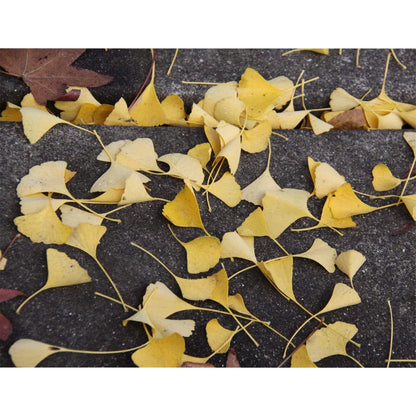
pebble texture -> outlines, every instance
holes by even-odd
[[[361,348],[348,343],[347,351],[366,367],[383,367],[389,351],[390,319],[387,300],[391,301],[395,321],[394,331],[393,358],[415,358],[415,227],[400,235],[390,235],[412,220],[402,205],[356,217],[357,227],[344,230],[343,238],[327,228],[300,233],[285,231],[278,240],[291,254],[306,251],[318,236],[340,252],[353,248],[363,253],[367,260],[354,278],[354,285],[362,300],[361,304],[327,313],[324,320],[329,323],[339,320],[355,324],[359,330],[355,338]],[[355,68],[355,50],[346,50],[341,57],[336,50],[328,57],[305,52],[281,57],[282,50],[180,50],[170,78],[165,76],[174,50],[156,51],[157,61],[156,89],[162,98],[170,93],[180,94],[188,106],[202,98],[206,86],[185,86],[180,80],[228,81],[238,79],[248,65],[258,69],[266,78],[283,75],[295,80],[303,68],[306,78],[320,76],[320,80],[307,86],[308,108],[327,107],[330,92],[340,85],[356,96],[364,95],[368,88],[381,86],[387,50],[361,50],[361,68]],[[7,342],[0,342],[0,366],[13,366],[7,350],[18,338],[30,338],[74,349],[107,351],[133,347],[147,341],[141,324],[122,325],[122,320],[132,314],[123,312],[121,306],[97,296],[93,292],[115,296],[110,284],[94,261],[83,252],[68,246],[53,246],[79,261],[89,272],[93,280],[90,284],[48,290],[33,299],[16,316],[15,311],[23,298],[17,298],[0,305],[1,310],[12,322],[14,330]],[[378,163],[386,163],[397,177],[405,177],[412,160],[412,152],[403,139],[403,131],[332,131],[317,137],[309,130],[285,131],[288,141],[272,135],[272,154],[270,170],[277,183],[284,188],[313,189],[307,165],[307,157],[329,163],[359,191],[372,194],[371,169]],[[185,251],[171,236],[162,213],[163,201],[135,205],[116,214],[122,224],[106,222],[107,229],[96,254],[116,283],[128,304],[138,307],[149,283],[161,280],[179,295],[175,281],[160,265],[129,243],[134,241],[151,251],[179,276],[187,277]],[[0,248],[4,249],[17,232],[12,220],[20,214],[16,185],[32,166],[51,160],[66,160],[69,168],[77,173],[68,186],[78,198],[87,198],[92,184],[109,166],[95,158],[102,149],[93,136],[69,126],[56,126],[35,145],[29,145],[20,123],[0,123],[0,213]],[[150,63],[148,51],[111,50],[105,51],[88,51],[78,61],[82,66],[115,76],[114,84],[96,89],[99,102],[114,103],[121,95],[131,102],[144,79]],[[281,298],[257,269],[251,269],[230,281],[230,293],[240,293],[250,311],[289,337],[308,316],[295,305]],[[14,288],[29,294],[40,288],[47,279],[46,246],[21,237],[10,251],[6,270],[1,273],[1,287]],[[106,145],[114,140],[148,137],[153,139],[157,154],[185,151],[206,140],[202,129],[165,127],[151,128],[98,126],[97,130]],[[327,303],[336,282],[348,283],[348,278],[338,269],[331,275],[316,263],[305,259],[294,259],[294,291],[300,302],[312,311],[318,311]],[[285,342],[262,325],[252,325],[250,332],[261,345],[257,348],[245,334],[239,334],[232,343],[243,367],[275,367],[280,364]],[[224,232],[235,230],[255,207],[243,201],[233,210],[211,196],[212,213],[208,212],[205,196],[197,194],[203,221],[210,233],[220,238]],[[129,353],[105,355],[58,353],[41,363],[46,367],[124,367],[133,365]],[[415,77],[415,51],[396,51],[408,68],[405,72],[392,62],[388,80],[394,99],[416,103]],[[176,316],[196,320],[195,332],[187,341],[187,354],[205,356],[211,354],[203,331],[206,322],[214,317],[230,329],[235,327],[234,321],[214,313],[188,311]],[[248,185],[264,171],[267,159],[267,152],[251,155],[243,153],[236,178],[241,187]],[[150,184],[151,195],[172,199],[182,187],[181,182],[172,178],[154,176]],[[0,74],[1,101],[19,102],[25,86]],[[264,237],[255,241],[259,261],[282,255],[277,246]],[[321,361],[319,366],[346,367],[357,365],[346,357],[335,356]],[[247,266],[248,261],[224,261],[227,272],[231,274]],[[185,242],[200,234],[199,230],[176,229],[177,235]],[[311,199],[309,208],[318,217],[323,202]],[[311,323],[295,338],[300,342],[316,325]],[[292,225],[297,228],[313,225],[313,220],[301,219]],[[219,354],[210,361],[217,366],[225,365],[225,356]],[[416,193],[413,182],[407,192]],[[205,302],[203,306],[214,307],[213,303]],[[381,201],[369,201],[375,206]]]

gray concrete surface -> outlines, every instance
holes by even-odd
[[[349,343],[347,351],[367,367],[383,367],[388,356],[390,333],[390,320],[387,299],[391,301],[395,322],[393,358],[415,358],[415,227],[400,235],[390,235],[411,220],[404,206],[374,212],[356,218],[357,227],[345,230],[343,238],[327,228],[300,234],[287,231],[278,239],[292,253],[305,251],[318,236],[341,252],[353,248],[362,252],[368,259],[353,280],[362,300],[361,304],[329,313],[325,317],[327,323],[342,319],[359,327],[355,340],[362,345],[359,349]],[[327,57],[306,52],[280,57],[282,50],[180,50],[170,78],[164,75],[169,66],[174,50],[156,50],[156,88],[162,98],[169,93],[179,94],[189,106],[201,98],[207,87],[183,85],[180,80],[227,81],[237,79],[248,65],[258,69],[266,78],[283,75],[295,80],[303,68],[306,78],[320,76],[319,82],[309,84],[305,92],[308,107],[327,107],[330,92],[339,85],[358,97],[373,86],[375,96],[382,81],[387,50],[361,50],[361,68],[355,68],[355,50],[344,50],[341,58],[335,50]],[[13,313],[23,298],[17,298],[0,305],[0,310],[13,322],[14,330],[7,342],[0,342],[0,366],[12,366],[7,350],[16,339],[26,337],[70,348],[101,351],[128,348],[146,341],[145,333],[139,324],[121,325],[122,320],[129,316],[119,306],[93,295],[97,291],[113,296],[111,286],[93,260],[76,249],[65,246],[60,248],[87,268],[94,281],[89,284],[46,291],[27,304],[20,315]],[[397,176],[404,177],[412,160],[411,151],[402,138],[402,131],[333,131],[317,137],[307,130],[286,131],[289,142],[273,135],[271,172],[280,186],[313,190],[307,167],[307,156],[329,163],[350,181],[355,189],[371,193],[371,168],[378,163],[386,163]],[[101,147],[90,135],[67,126],[57,126],[35,145],[30,145],[24,137],[21,123],[1,123],[0,128],[0,192],[0,248],[4,249],[17,231],[12,220],[20,214],[15,187],[31,166],[50,160],[67,160],[69,169],[78,171],[69,188],[80,197],[88,197],[88,190],[92,183],[107,167],[94,159]],[[130,245],[134,241],[155,253],[180,276],[186,276],[184,251],[171,236],[161,213],[163,202],[151,202],[134,206],[119,213],[121,224],[106,223],[108,230],[99,246],[98,256],[116,282],[127,303],[138,305],[149,283],[160,279],[178,294],[176,283],[157,263]],[[115,76],[114,84],[96,89],[93,94],[102,102],[113,103],[122,95],[131,102],[145,77],[150,63],[150,52],[141,50],[88,51],[79,61],[80,65]],[[283,299],[257,270],[251,270],[235,278],[230,285],[230,292],[242,294],[250,311],[289,337],[307,317],[299,308]],[[18,289],[30,294],[46,281],[46,245],[32,243],[24,237],[19,239],[8,255],[8,267],[2,272],[0,286]],[[119,139],[153,138],[158,154],[181,151],[205,140],[203,130],[166,127],[152,128],[100,127],[96,128],[106,144]],[[297,258],[294,271],[294,289],[300,301],[315,312],[325,305],[336,282],[348,282],[340,270],[331,275],[313,262]],[[256,348],[246,335],[240,333],[232,342],[243,367],[274,367],[280,364],[284,342],[264,327],[253,325],[251,332],[261,346]],[[219,237],[225,232],[234,230],[253,209],[251,204],[243,202],[233,210],[211,197],[213,212],[209,215],[204,198],[199,198],[203,219],[210,233]],[[408,68],[406,72],[391,61],[387,89],[393,99],[416,103],[415,50],[396,51]],[[133,365],[129,354],[103,355],[61,354],[48,357],[41,366],[121,367]],[[194,335],[187,340],[187,353],[194,355],[209,355],[204,333],[204,324],[215,315],[207,312],[182,312],[181,316],[196,319],[197,325]],[[236,177],[242,188],[263,172],[267,154],[243,155]],[[18,102],[26,91],[20,81],[0,75],[1,106],[7,101]],[[171,200],[181,187],[181,183],[173,179],[155,177],[152,181],[152,193]],[[280,255],[276,246],[265,239],[257,239],[256,251],[261,260]],[[349,358],[337,356],[322,361],[319,366],[338,367],[356,366]],[[242,259],[224,263],[230,275],[248,264]],[[226,356],[217,355],[211,363],[224,366]],[[312,323],[296,339],[300,341],[314,328]],[[196,233],[182,230],[177,233],[185,240]],[[309,220],[299,220],[295,227],[313,225]],[[317,215],[320,205],[311,201],[310,209]],[[232,329],[232,321],[220,317],[220,322]]]

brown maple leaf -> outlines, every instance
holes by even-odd
[[[333,125],[335,129],[361,129],[365,128],[367,124],[365,118],[364,111],[360,108],[353,108],[355,109],[348,110],[331,119],[329,123]]]
[[[85,49],[0,49],[0,66],[10,75],[21,78],[30,88],[33,95],[38,103],[45,106],[48,100],[54,101],[66,94],[66,89],[68,86],[91,87],[97,87],[107,84],[112,81],[113,77],[105,75],[89,70],[70,65],[85,52]]]

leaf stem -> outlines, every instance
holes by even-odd
[[[7,254],[16,241],[17,239],[21,237],[21,234],[19,233],[17,233],[8,245],[4,252],[0,256],[0,260],[4,258]]]
[[[387,366],[385,367],[389,368],[391,360],[392,351],[393,343],[393,315],[390,300],[387,300],[388,305],[389,309],[390,319],[390,340],[388,357],[387,362]]]
[[[25,299],[19,306],[16,311],[17,315],[18,313],[19,315],[22,308],[26,303],[37,295],[44,290],[44,287],[43,287],[38,290]]]
[[[122,302],[118,300],[107,295],[103,294],[99,292],[94,292],[94,295],[96,295],[119,304],[122,304]],[[140,310],[127,304],[124,304],[127,308],[132,310],[136,312],[140,312],[138,311]]]
[[[280,363],[277,368],[279,368],[283,366],[293,355],[297,350],[309,340],[316,331],[320,329],[320,328],[323,324],[324,320],[324,318],[321,318],[321,320],[319,323],[313,330],[297,347]]]
[[[102,264],[98,259],[96,256],[93,256],[94,259],[97,263],[110,282],[117,294],[120,300],[122,305],[125,312],[127,312],[127,308],[125,303],[117,287],[112,279]]]
[[[358,367],[364,368],[364,367],[357,359],[352,356],[348,354],[345,355],[352,360],[358,365],[360,366]]]
[[[155,58],[155,52],[152,48],[151,50],[152,54],[152,59],[151,66],[145,80],[142,85],[139,91],[133,101],[128,108],[128,110],[130,110],[136,102],[142,93],[148,81],[154,70]]]

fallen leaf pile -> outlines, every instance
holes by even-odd
[[[340,253],[320,238],[315,239],[309,249],[301,253],[289,253],[278,240],[283,232],[299,233],[326,226],[342,237],[341,229],[356,227],[353,217],[404,204],[412,220],[416,222],[416,194],[407,194],[406,190],[416,161],[416,132],[405,132],[403,137],[412,150],[414,157],[406,180],[397,179],[386,165],[376,165],[373,170],[373,184],[376,192],[387,192],[403,184],[399,195],[366,195],[353,188],[350,181],[328,163],[307,158],[309,173],[314,185],[312,190],[280,187],[269,171],[271,152],[270,139],[273,129],[294,129],[302,122],[319,134],[334,128],[330,121],[338,117],[338,122],[347,111],[363,111],[366,127],[398,126],[414,109],[407,104],[392,102],[383,91],[377,99],[367,102],[355,99],[342,90],[335,90],[331,97],[332,118],[326,113],[327,121],[314,116],[311,110],[294,110],[294,91],[306,81],[294,83],[283,75],[267,82],[255,69],[247,68],[239,81],[214,86],[208,89],[203,100],[193,105],[190,115],[185,114],[182,100],[173,94],[160,102],[154,90],[154,77],[130,110],[123,99],[113,106],[97,103],[87,89],[78,88],[81,92],[78,100],[54,103],[62,112],[60,118],[50,114],[45,108],[9,105],[3,118],[21,114],[25,136],[34,144],[57,124],[64,123],[94,136],[103,148],[96,158],[108,166],[107,171],[91,183],[90,192],[101,194],[91,199],[81,199],[69,192],[67,184],[75,175],[66,161],[49,161],[32,167],[16,186],[22,214],[14,220],[17,230],[33,242],[78,248],[93,258],[111,284],[116,297],[99,294],[133,313],[122,324],[141,323],[148,339],[146,343],[132,348],[107,353],[131,353],[132,362],[139,367],[170,367],[209,366],[209,361],[215,354],[227,354],[236,335],[247,336],[256,345],[260,345],[250,332],[251,325],[262,325],[278,337],[282,347],[282,360],[292,350],[291,367],[316,367],[321,360],[331,355],[343,355],[362,366],[346,349],[348,343],[360,347],[353,339],[358,329],[353,323],[337,321],[326,323],[332,311],[352,307],[361,302],[360,294],[354,289],[353,281],[367,257],[353,248]],[[117,286],[117,278],[113,280],[97,256],[97,247],[107,231],[104,221],[120,222],[113,214],[134,204],[156,201],[174,240],[186,254],[188,276],[178,276],[151,252],[136,242],[130,243],[164,267],[179,289],[180,297],[158,279],[148,285],[137,307],[126,304]],[[230,284],[249,268],[257,268],[274,289],[287,301],[296,305],[309,316],[293,334],[285,334],[248,310],[240,293],[230,294]],[[153,126],[168,124],[178,126],[198,126],[204,129],[207,141],[181,153],[157,154],[150,137],[116,141],[105,147],[98,133],[78,124],[132,125]],[[311,311],[298,298],[293,285],[294,272],[299,258],[319,264],[323,273],[333,274],[337,268],[345,275],[345,283],[335,283],[323,309]],[[50,288],[50,296],[60,287],[92,282],[88,272],[62,250],[47,248],[46,253],[48,272],[45,284],[21,303],[17,312],[29,301],[34,302],[38,293]],[[253,205],[253,209],[237,228],[220,235],[211,235],[202,217],[198,197],[206,196],[210,210],[209,198],[214,197],[232,209],[245,200]],[[225,327],[215,317],[205,324],[206,340],[212,353],[202,357],[188,355],[186,340],[195,332],[195,319],[179,319],[172,316],[183,311],[208,310],[219,315],[226,315],[234,321],[234,327]],[[14,342],[9,351],[15,366],[36,366],[50,355],[60,352],[95,353],[91,351],[74,350],[24,338]],[[267,152],[267,167],[257,179],[242,189],[235,177],[242,153]],[[179,189],[172,200],[163,199],[163,195],[153,195],[150,187],[152,175],[164,175],[175,179]],[[254,242],[260,238],[272,240],[283,255],[259,261]],[[316,330],[301,347],[294,342],[299,333],[309,322],[320,321],[323,328]],[[227,263],[235,258],[245,259],[249,266],[230,277],[227,273]],[[310,197],[325,201],[319,218],[314,216],[307,207]],[[176,228],[194,228],[201,234],[187,242],[180,239]],[[105,213],[96,213],[89,205],[100,203],[116,207]],[[291,228],[301,217],[316,224],[306,228]],[[385,205],[372,205],[372,199],[393,199]],[[201,279],[190,275],[204,273]],[[204,302],[211,301],[209,309]]]
[[[129,107],[123,97],[114,104],[99,103],[87,88],[102,85],[111,81],[111,77],[105,76],[69,65],[82,54],[82,50],[0,50],[0,67],[4,68],[7,74],[21,77],[31,88],[31,93],[26,95],[19,106],[9,102],[1,114],[0,121],[21,121],[20,108],[31,107],[50,113],[46,106],[48,100],[53,101],[60,120],[44,117],[44,125],[70,122],[71,124],[121,126],[159,126],[164,125],[196,127],[204,128],[216,156],[240,129],[241,149],[251,153],[260,152],[266,149],[268,139],[274,130],[302,128],[312,129],[317,136],[333,129],[402,129],[405,125],[416,129],[416,105],[394,101],[384,92],[391,52],[387,58],[384,81],[379,96],[368,101],[354,97],[342,88],[336,88],[329,97],[330,110],[307,109],[302,99],[303,109],[295,109],[294,101],[297,88],[302,88],[302,97],[304,85],[318,79],[304,80],[301,73],[296,83],[282,75],[268,81],[253,68],[247,68],[239,80],[215,85],[208,90],[202,100],[193,104],[190,113],[186,115],[184,102],[178,95],[170,94],[160,101],[155,89],[155,60],[152,61],[152,75],[149,83],[137,99]],[[216,133],[218,128],[225,131],[226,136],[220,139]],[[310,50],[322,54],[328,54],[328,49]],[[41,137],[32,136],[30,140],[33,144]],[[225,153],[236,153],[235,149],[226,149]],[[320,117],[312,113],[321,112]],[[44,87],[47,80],[48,88]],[[51,78],[54,82],[51,87]]]

